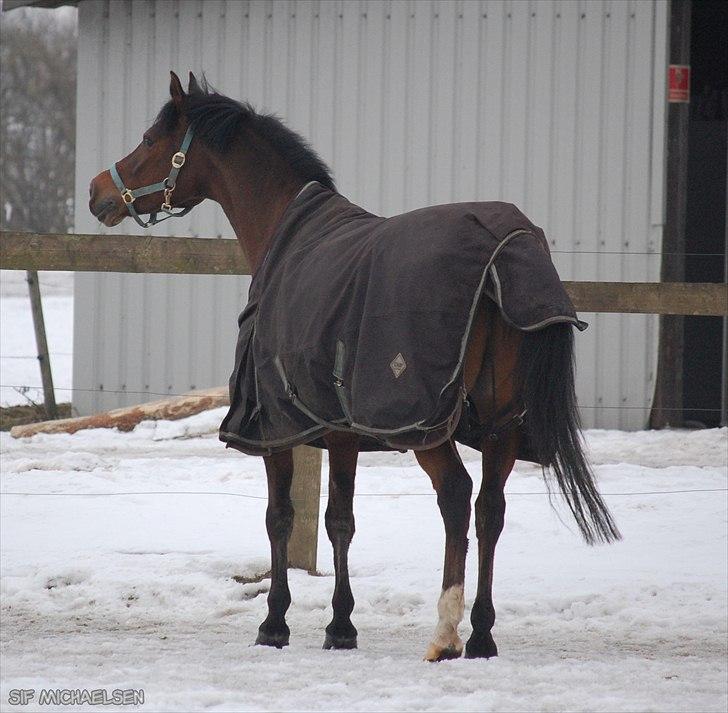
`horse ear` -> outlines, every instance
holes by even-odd
[[[196,78],[190,70],[189,74],[188,93],[191,94],[198,93],[202,93],[202,89],[200,87]]]
[[[171,78],[170,85],[170,94],[174,103],[178,105],[183,101],[185,94],[179,78],[173,71],[170,71]]]

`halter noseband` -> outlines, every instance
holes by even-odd
[[[154,225],[171,217],[181,217],[190,211],[191,207],[184,208],[176,212],[172,212],[171,196],[176,186],[176,179],[186,159],[186,155],[193,137],[193,128],[189,125],[179,151],[173,155],[171,161],[172,167],[168,176],[162,181],[141,188],[129,189],[125,187],[115,164],[109,169],[112,178],[120,193],[130,215],[140,226],[145,228]],[[163,190],[164,197],[160,210],[150,213],[149,221],[145,222],[140,218],[132,203],[136,198],[154,193]],[[160,211],[166,213],[166,216],[158,219],[157,216]]]

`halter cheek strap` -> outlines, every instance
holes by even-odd
[[[186,159],[186,155],[193,137],[193,130],[191,125],[187,130],[179,151],[173,155],[171,161],[172,167],[168,176],[164,180],[144,187],[133,189],[126,188],[115,164],[109,169],[113,181],[118,189],[130,215],[140,226],[145,228],[156,224],[172,217],[181,217],[190,211],[191,207],[184,208],[176,212],[172,211],[171,196],[176,186],[177,177]],[[133,205],[136,198],[142,197],[160,191],[164,192],[164,199],[159,210],[150,213],[149,222],[144,222],[139,216]],[[157,218],[160,211],[168,214],[164,217]]]

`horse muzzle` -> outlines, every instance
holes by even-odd
[[[119,224],[127,215],[125,208],[119,200],[109,172],[105,170],[91,181],[89,188],[90,199],[89,204],[89,210],[99,221],[108,227],[112,227]]]

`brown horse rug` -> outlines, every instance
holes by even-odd
[[[360,433],[362,450],[416,449],[430,447],[455,434],[463,408],[462,370],[464,353],[478,302],[485,291],[498,305],[505,320],[522,331],[537,330],[555,322],[568,322],[583,328],[553,266],[544,234],[510,203],[474,202],[429,207],[385,219],[370,213],[316,182],[307,185],[288,207],[273,237],[269,252],[253,278],[248,303],[239,319],[240,330],[230,388],[231,407],[220,428],[220,440],[248,454],[265,455],[306,443],[323,446],[319,436],[332,428]]]

